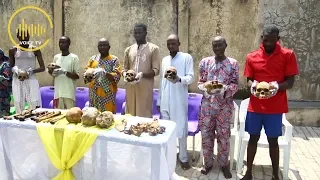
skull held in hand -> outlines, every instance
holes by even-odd
[[[136,72],[133,70],[128,70],[126,73],[125,77],[124,77],[127,82],[132,82],[136,80]]]
[[[258,84],[256,88],[256,91],[255,92],[256,96],[262,99],[266,98],[271,94],[270,90],[270,86],[269,83],[263,81],[259,83]]]
[[[50,73],[51,70],[51,72],[55,69],[62,68],[60,66],[55,63],[50,63],[47,67]]]
[[[92,68],[88,68],[85,72],[85,77],[84,75],[85,82],[91,82],[94,78],[94,70],[96,69]]]
[[[222,89],[223,88],[223,84],[217,81],[212,81],[212,82],[214,89]]]
[[[166,71],[164,76],[165,78],[173,80],[176,79],[177,75],[177,71],[175,67],[171,66],[169,66]]]
[[[206,82],[204,86],[207,90],[209,92],[213,91],[211,90],[221,89],[223,88],[223,84],[219,83],[221,82],[215,81],[209,81],[207,82]]]
[[[96,125],[100,127],[101,128],[109,128],[114,122],[114,117],[112,112],[108,111],[105,111],[103,112],[97,116],[96,121]]]
[[[20,81],[24,81],[24,80],[29,78],[29,77],[27,72],[23,70],[19,70],[18,73],[18,78]]]

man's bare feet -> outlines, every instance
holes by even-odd
[[[228,179],[232,178],[232,175],[228,167],[222,167],[221,169],[225,178]]]
[[[239,180],[252,180],[253,178],[254,177],[250,174],[248,174],[246,173],[244,177],[241,179]]]
[[[206,175],[211,171],[212,167],[213,166],[206,168],[207,167],[203,167],[201,170],[201,173],[205,175]]]

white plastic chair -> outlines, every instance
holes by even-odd
[[[248,143],[250,136],[246,131],[245,133],[245,122],[249,101],[249,97],[241,102],[239,114],[240,127],[239,132],[239,140],[240,150],[238,155],[237,166],[237,171],[240,173],[243,167],[243,163],[245,152],[247,148]],[[279,137],[278,141],[280,150],[281,149],[283,149],[283,179],[288,179],[288,175],[289,165],[291,147],[292,131],[292,125],[287,121],[285,113],[284,113],[282,117],[282,123],[285,127],[285,131],[284,136]],[[261,132],[260,138],[258,142],[258,147],[267,148],[269,148],[267,137],[263,128]]]
[[[230,160],[230,170],[234,169],[233,168],[234,156],[235,148],[236,136],[238,136],[239,132],[239,117],[238,119],[239,106],[233,101],[234,106],[233,121],[233,128],[231,129],[230,146],[229,156]],[[203,164],[203,156],[202,145],[201,143],[200,158],[200,163]]]

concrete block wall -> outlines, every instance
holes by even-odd
[[[198,63],[204,57],[212,55],[211,40],[213,36],[222,35],[226,37],[228,43],[227,54],[240,62],[240,86],[243,90],[239,94],[239,98],[246,97],[245,86],[245,79],[242,74],[247,53],[259,48],[261,31],[265,24],[275,24],[281,29],[281,44],[295,51],[299,62],[300,74],[297,78],[295,87],[288,92],[290,100],[320,100],[320,76],[318,72],[320,67],[319,59],[320,55],[320,36],[315,35],[320,32],[320,1],[310,0],[299,1],[293,0],[284,1],[272,0],[252,0],[248,1],[238,0],[164,0],[160,1],[150,0],[111,0],[105,1],[75,0],[27,0],[23,1],[13,0],[9,0],[0,2],[0,21],[1,25],[0,30],[0,47],[7,52],[12,45],[7,33],[7,25],[10,17],[18,8],[28,5],[32,5],[40,7],[48,13],[54,22],[54,28],[45,35],[52,40],[42,51],[46,65],[52,61],[54,54],[59,53],[58,42],[59,37],[64,34],[72,38],[71,51],[79,56],[83,73],[87,60],[97,52],[97,41],[102,37],[109,38],[111,45],[111,53],[119,57],[122,62],[124,49],[134,42],[132,31],[134,24],[140,22],[148,25],[148,40],[160,46],[161,57],[167,55],[166,40],[168,34],[178,32],[181,42],[181,50],[189,53],[194,57],[196,76],[198,73]],[[45,73],[41,73],[37,76],[41,85],[52,85],[52,78]],[[45,20],[31,12],[27,12],[24,16],[33,21],[41,22],[45,24]],[[190,87],[190,92],[197,92],[196,81]],[[83,79],[79,79],[78,86],[84,86]],[[158,87],[157,80],[154,88]],[[123,86],[122,80],[119,87]]]

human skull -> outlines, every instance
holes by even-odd
[[[18,79],[21,81],[25,81],[23,80],[28,79],[28,73],[27,72],[23,70],[19,70],[18,73]]]
[[[101,128],[109,128],[114,122],[114,117],[112,112],[108,111],[105,111],[103,112],[97,116],[96,121],[96,125],[100,127]]]
[[[94,68],[89,68],[85,71],[84,80],[85,78],[85,82],[91,82],[94,78]]]
[[[128,70],[126,73],[125,77],[123,78],[125,78],[127,82],[132,82],[136,80],[136,72],[133,70]]]
[[[47,67],[49,71],[54,71],[52,70],[56,69],[61,67],[55,63],[50,63]]]
[[[131,125],[129,129],[129,134],[131,135],[132,134],[139,137],[143,132],[143,128],[141,126],[137,125],[138,126]]]
[[[223,84],[219,83],[221,82],[215,81],[209,81],[207,82],[206,82],[204,86],[207,90],[209,92],[213,91],[211,90],[221,89],[223,88]]]
[[[101,113],[96,109],[98,108],[92,107],[86,107],[82,110],[83,114],[81,118],[82,124],[88,126],[92,126],[96,125],[96,120],[97,116]]]
[[[160,126],[158,120],[155,120],[149,124],[149,130],[148,128],[149,135],[154,136],[158,134],[160,129],[159,130]]]
[[[270,90],[270,86],[269,83],[263,81],[259,83],[258,82],[256,89],[256,93],[255,91],[256,96],[262,99],[266,98],[271,94]]]
[[[115,126],[115,129],[119,131],[119,132],[123,132],[126,128],[127,122],[124,118],[123,120],[120,121],[122,122],[118,122]]]
[[[212,82],[214,89],[222,89],[223,88],[223,84],[217,81],[212,81]]]
[[[176,78],[177,74],[177,71],[175,67],[171,66],[169,66],[166,71],[165,74],[165,76],[164,77],[168,79],[172,79],[172,80]]]

